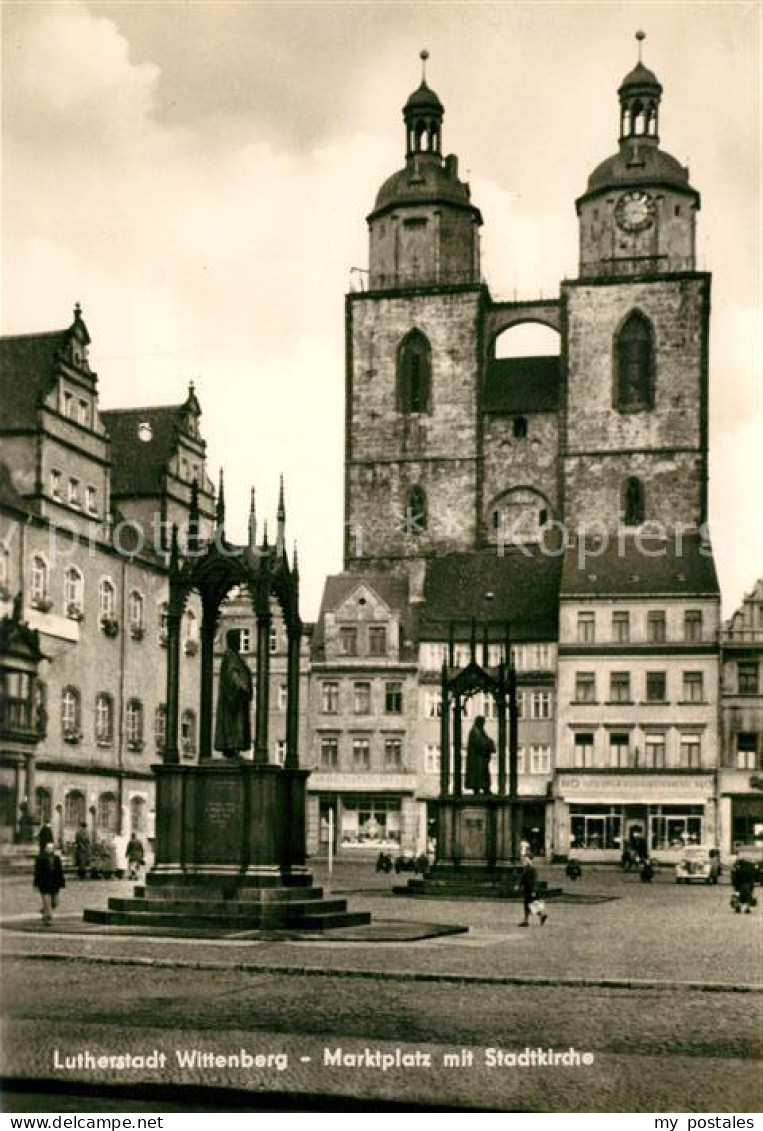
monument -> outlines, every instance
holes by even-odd
[[[305,790],[309,771],[300,768],[298,748],[299,670],[302,624],[299,613],[299,574],[295,551],[290,562],[285,545],[285,506],[280,488],[276,544],[269,545],[266,530],[258,546],[253,501],[247,546],[235,546],[226,539],[224,498],[221,478],[214,535],[207,542],[200,538],[198,505],[194,491],[185,555],[181,557],[177,527],[173,529],[170,554],[167,656],[166,744],[162,763],[153,767],[156,783],[155,865],[132,899],[110,899],[108,910],[88,910],[86,921],[129,925],[234,928],[282,927],[315,930],[369,923],[368,913],[348,913],[345,900],[325,900],[305,867]],[[179,687],[182,617],[191,592],[199,593],[202,607],[198,763],[181,763],[179,753]],[[256,628],[255,712],[253,758],[245,757],[252,740],[250,713],[253,695],[251,672],[239,654],[236,633],[228,633],[219,681],[215,727],[213,683],[214,644],[224,597],[233,589],[250,595]],[[268,738],[270,633],[273,602],[279,606],[288,636],[285,765],[270,763]]]

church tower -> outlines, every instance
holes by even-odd
[[[562,416],[563,490],[568,528],[593,525],[638,527],[646,521],[659,521],[667,527],[704,523],[707,515],[708,341],[711,276],[695,269],[695,225],[701,197],[690,184],[688,170],[660,147],[659,120],[662,86],[640,59],[619,87],[619,150],[591,172],[585,193],[576,201],[580,234],[579,277],[562,285],[566,328],[566,388]],[[638,33],[640,55],[643,33]]]
[[[424,69],[421,83],[404,105],[405,165],[382,184],[369,217],[369,288],[346,296],[345,568],[385,567],[437,553],[473,548],[478,531],[477,478],[479,444],[480,324],[483,299],[479,262],[480,211],[471,203],[469,186],[459,178],[456,156],[442,154],[443,104],[426,82],[426,52],[421,53]]]

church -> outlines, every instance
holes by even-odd
[[[489,658],[509,635],[519,678],[519,791],[525,802],[525,836],[548,857],[580,850],[590,859],[617,859],[628,840],[643,836],[663,856],[690,842],[714,844],[721,837],[716,800],[720,597],[707,524],[710,274],[697,269],[695,248],[700,198],[686,168],[661,146],[662,84],[640,58],[622,80],[611,110],[616,150],[593,169],[574,204],[579,234],[578,274],[561,282],[557,298],[507,302],[493,296],[480,268],[481,212],[444,141],[444,106],[424,75],[403,107],[403,166],[381,184],[368,217],[369,261],[364,286],[346,297],[345,571],[328,580],[312,646],[312,826],[325,838],[331,811],[339,848],[425,844],[427,800],[436,795],[439,769],[439,671],[451,636],[462,660],[474,631]],[[530,323],[558,335],[558,352],[512,357],[511,334]],[[465,714],[490,716],[491,704],[471,701]]]

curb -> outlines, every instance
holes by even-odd
[[[284,976],[358,979],[381,979],[412,983],[440,983],[453,984],[615,989],[620,990],[654,990],[686,992],[736,993],[763,993],[763,984],[728,984],[724,983],[670,980],[504,975],[479,975],[451,973],[407,972],[392,973],[385,970],[336,968],[235,962],[189,961],[162,958],[32,953],[5,951],[1,956],[5,960],[72,962],[111,966],[131,966],[202,971],[227,971]]]

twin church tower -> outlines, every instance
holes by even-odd
[[[405,568],[406,563],[448,553],[480,551],[497,544],[542,542],[561,522],[571,535],[583,527],[614,529],[658,521],[668,529],[702,524],[707,516],[709,274],[696,270],[696,215],[701,203],[686,168],[660,147],[661,84],[640,60],[619,85],[618,150],[595,168],[575,205],[579,224],[579,276],[562,282],[558,299],[496,302],[480,276],[479,231],[483,220],[453,155],[443,155],[444,106],[424,78],[404,106],[405,165],[382,184],[369,217],[368,289],[349,294],[346,301],[347,383],[345,494],[345,570]],[[535,322],[559,332],[559,356],[501,357],[497,338],[516,326]]]

